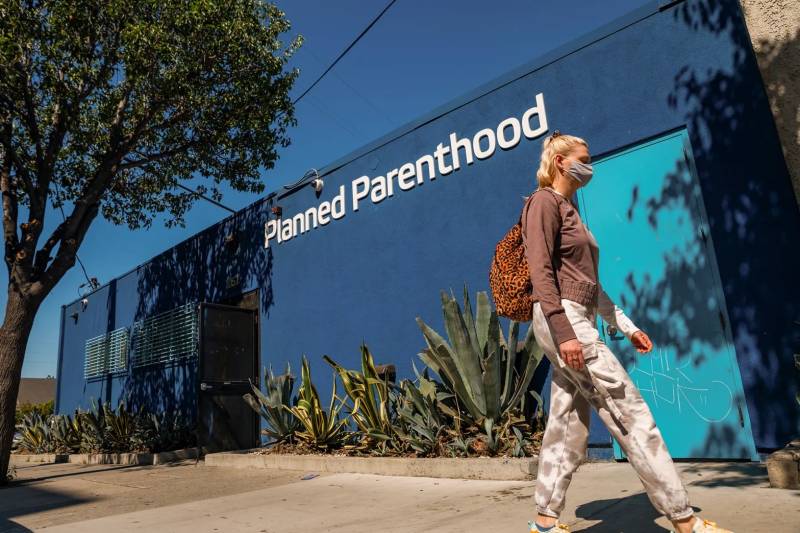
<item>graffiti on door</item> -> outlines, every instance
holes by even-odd
[[[659,348],[650,354],[637,358],[629,372],[635,384],[656,410],[673,408],[677,414],[694,414],[702,420],[711,423],[723,421],[729,416],[734,406],[734,395],[730,387],[723,381],[706,377],[702,383],[689,377],[692,361],[688,358],[683,362],[674,361],[669,349]]]

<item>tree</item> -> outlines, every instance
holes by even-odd
[[[196,190],[221,200],[220,186],[225,183],[239,191],[262,192],[261,170],[274,168],[278,148],[288,146],[287,129],[296,123],[289,92],[299,72],[286,64],[301,42],[300,36],[283,43],[281,38],[291,27],[277,6],[257,0],[4,0],[0,4],[0,184],[6,264],[9,272],[8,298],[0,333],[0,484],[5,484],[14,425],[14,409],[26,346],[35,315],[44,298],[75,263],[76,254],[97,215],[132,229],[149,227],[157,216],[163,215],[168,225],[179,224],[197,196],[176,187],[180,182],[192,179],[202,183]],[[46,238],[42,235],[46,213],[63,208],[64,218]]]

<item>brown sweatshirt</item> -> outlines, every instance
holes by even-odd
[[[623,311],[616,306],[602,289],[598,280],[599,248],[597,242],[583,223],[575,206],[566,198],[552,189],[546,188],[535,191],[523,210],[522,226],[526,249],[526,256],[533,288],[533,299],[539,303],[558,344],[577,338],[561,304],[561,298],[574,301],[591,308],[597,309],[605,320],[630,338],[637,329]]]

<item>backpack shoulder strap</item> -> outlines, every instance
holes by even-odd
[[[519,222],[518,222],[523,230],[525,225],[523,222],[526,219],[528,210],[530,207],[531,202],[533,198],[536,194],[546,190],[548,192],[554,197],[559,207],[559,214],[560,212],[561,202],[564,200],[559,195],[549,188],[545,187],[546,188],[540,188],[536,190],[527,198],[521,214]]]

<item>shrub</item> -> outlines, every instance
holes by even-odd
[[[43,418],[36,411],[28,415],[16,426],[17,433],[13,445],[14,451],[29,453],[96,453],[157,452],[193,446],[197,443],[195,433],[189,421],[179,412],[173,412],[156,414],[148,413],[141,409],[137,411],[128,409],[123,401],[114,409],[108,404],[93,405],[88,411],[77,410],[74,415],[51,415]]]
[[[393,447],[395,435],[393,419],[390,407],[390,384],[384,379],[379,378],[375,366],[373,357],[366,345],[362,343],[361,350],[361,372],[344,368],[328,356],[323,356],[324,360],[333,367],[343,384],[346,395],[352,403],[349,414],[359,431],[359,447],[363,449],[370,449],[377,448],[376,453],[384,452],[387,446]]]
[[[508,433],[511,427],[525,422],[519,415],[519,409],[524,396],[528,390],[535,371],[543,356],[542,350],[536,343],[532,328],[528,329],[523,342],[519,343],[519,323],[511,321],[507,341],[502,332],[496,312],[491,309],[487,292],[477,293],[477,312],[474,316],[466,287],[464,288],[464,311],[454,297],[442,292],[442,305],[447,341],[418,317],[417,321],[428,347],[419,354],[424,363],[439,376],[447,389],[456,396],[460,416],[483,431],[485,445],[490,453],[498,453],[502,447],[501,440],[511,438]]]
[[[265,384],[266,394],[262,393],[258,386],[251,382],[252,394],[245,394],[243,398],[253,410],[257,412],[265,421],[266,427],[261,433],[273,440],[269,444],[292,442],[296,431],[299,429],[300,425],[298,420],[292,412],[290,408],[296,405],[297,397],[292,398],[294,383],[294,378],[291,374],[291,367],[287,364],[286,371],[283,375],[275,376],[271,369],[265,369]]]
[[[15,424],[20,424],[25,416],[31,413],[38,413],[42,418],[46,418],[54,412],[54,401],[50,400],[39,404],[25,403],[18,406],[15,413]]]
[[[343,405],[343,401],[336,402],[336,381],[334,376],[331,399],[327,410],[323,408],[317,391],[312,381],[310,367],[307,359],[303,355],[302,362],[301,383],[297,405],[292,407],[285,406],[283,407],[296,416],[304,430],[296,432],[296,437],[313,448],[319,450],[326,450],[340,446],[343,442],[345,435],[344,429],[347,423],[347,419],[339,420],[339,413]]]

